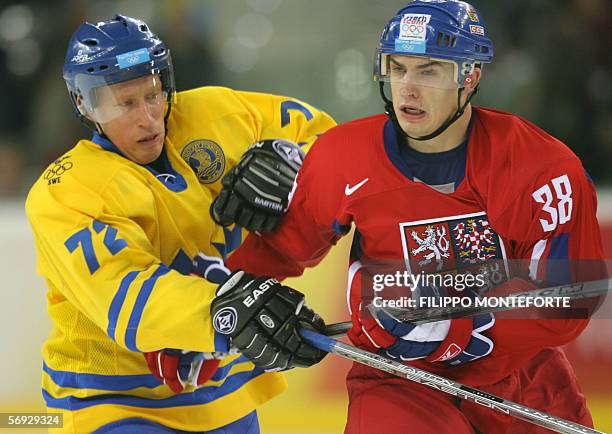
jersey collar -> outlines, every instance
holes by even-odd
[[[104,137],[97,132],[94,132],[91,141],[96,144],[100,146],[105,150],[112,152],[125,157],[125,155],[119,150],[115,144],[105,137]]]
[[[165,146],[159,158],[161,159],[160,163],[165,173],[161,173],[149,165],[141,165],[151,173],[166,187],[170,190],[176,192],[181,192],[187,188],[187,183],[183,176],[174,170],[167,156]],[[115,153],[125,158],[127,158],[118,148],[113,142],[99,134],[99,133],[95,131],[91,140],[94,143],[102,147],[104,150]]]
[[[383,140],[386,153],[390,161],[396,168],[401,173],[410,180],[414,180],[414,175],[408,166],[400,151],[400,146],[408,146],[404,143],[400,144],[398,138],[398,134],[390,118],[385,123],[383,127]],[[438,153],[425,154],[411,149],[410,156],[419,156],[418,160],[424,163],[448,159],[452,159],[456,153],[460,151],[463,146],[467,146],[470,138],[475,117],[475,113],[473,110],[467,130],[466,140],[458,147],[451,150]]]

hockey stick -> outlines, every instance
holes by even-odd
[[[327,326],[324,335],[331,338],[336,338],[344,336],[351,329],[352,325],[351,321],[344,322],[334,323]]]
[[[528,300],[532,302],[539,297],[562,297],[571,300],[581,299],[603,295],[609,291],[612,279],[597,280],[542,288],[509,295],[497,298],[496,305],[486,304],[480,306],[475,304],[467,307],[459,306],[438,307],[423,309],[405,309],[393,307],[377,307],[372,304],[366,306],[374,316],[373,310],[382,310],[400,321],[410,322],[414,324],[420,324],[453,318],[458,318],[476,315],[531,307]],[[328,326],[324,335],[334,338],[343,336],[352,326],[351,322],[340,322]]]
[[[415,382],[491,409],[523,420],[559,433],[570,434],[603,434],[602,432],[571,422],[499,397],[464,385],[409,365],[404,365],[384,357],[335,340],[321,334],[305,329],[301,329],[300,333],[311,345],[322,350],[339,356],[389,373]]]
[[[497,297],[495,305],[475,303],[467,307],[459,306],[438,307],[427,309],[406,309],[394,307],[385,307],[381,309],[398,320],[419,324],[453,318],[458,318],[472,315],[525,308],[536,307],[534,303],[539,297],[558,298],[565,298],[569,300],[575,300],[605,295],[610,289],[612,279],[603,279],[548,287]],[[367,307],[371,311],[379,308],[371,304]]]

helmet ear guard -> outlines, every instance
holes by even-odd
[[[98,130],[96,123],[91,120],[89,116],[82,97],[77,92],[73,90],[68,87],[69,96],[71,104],[76,115],[83,124],[89,129],[94,130]]]
[[[463,62],[460,69],[459,70],[458,79],[459,87],[463,87],[465,83],[469,76],[472,81],[471,76],[473,73],[475,68],[476,62],[464,61],[466,62]]]

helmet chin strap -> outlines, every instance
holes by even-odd
[[[419,141],[429,140],[438,136],[450,127],[455,121],[461,117],[465,110],[465,109],[478,90],[478,86],[475,87],[473,92],[468,96],[464,104],[461,106],[460,101],[461,95],[464,88],[459,88],[457,92],[457,110],[433,132],[424,136],[414,137],[407,134],[401,127],[395,113],[392,101],[385,95],[384,88],[384,82],[380,81],[379,84],[379,90],[382,98],[385,103],[385,111],[391,119],[396,130],[401,137],[408,138]]]

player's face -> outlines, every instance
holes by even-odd
[[[443,62],[421,57],[403,56],[395,55],[390,58],[389,69],[393,107],[399,123],[404,132],[411,136],[424,136],[433,132],[447,119],[453,114],[457,106],[457,88],[453,63]]]
[[[164,116],[165,100],[161,82],[157,75],[152,75],[135,79],[101,88],[97,94],[98,102],[95,112],[99,114],[101,119],[111,119],[106,122],[99,122],[104,132],[108,137],[127,158],[140,164],[149,164],[159,157],[163,148],[165,133]]]

